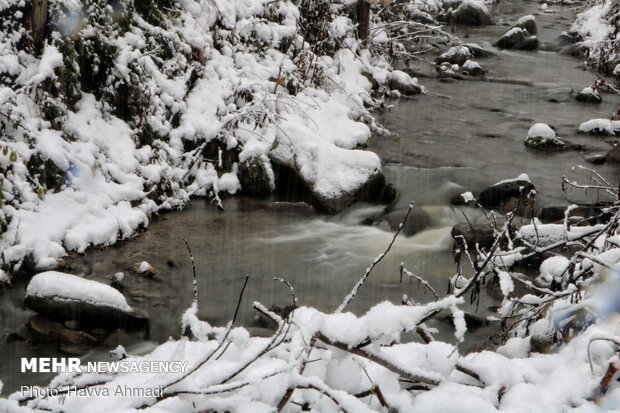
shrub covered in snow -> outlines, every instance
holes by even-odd
[[[350,2],[220,0],[66,1],[37,2],[33,8],[18,0],[0,1],[0,149],[0,267],[9,272],[24,264],[40,269],[58,267],[67,250],[83,251],[91,245],[108,245],[148,225],[151,213],[181,207],[193,196],[206,196],[221,205],[221,197],[244,190],[238,176],[252,167],[267,192],[274,189],[275,179],[270,160],[292,165],[321,200],[352,193],[381,170],[379,159],[374,154],[353,149],[367,140],[374,124],[368,109],[379,105],[382,93],[389,93],[388,83],[410,93],[422,92],[416,81],[403,72],[393,73],[384,48],[373,48],[372,39],[362,48],[356,38]],[[35,16],[48,16],[36,27],[30,27]],[[375,91],[368,78],[385,87]]]

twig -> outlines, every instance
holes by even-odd
[[[346,296],[344,300],[338,308],[337,307],[336,313],[340,313],[344,312],[350,303],[356,295],[358,291],[364,284],[368,278],[375,267],[380,263],[390,250],[401,231],[409,216],[414,206],[414,202],[411,202],[403,220],[399,225],[397,230],[394,235],[386,250],[381,254],[372,262],[371,266],[367,268],[366,272],[364,275],[353,288],[350,293]]]

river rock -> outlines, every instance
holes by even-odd
[[[620,145],[616,144],[611,150],[606,153],[605,157],[606,161],[614,162],[616,163],[620,163]]]
[[[574,45],[577,41],[577,37],[567,32],[562,32],[560,36],[557,37],[555,41],[559,47],[565,47]]]
[[[275,188],[275,184],[274,180],[273,171],[268,157],[264,155],[257,155],[240,162],[239,166],[238,175],[242,190],[244,194],[255,196],[267,195],[273,192]]]
[[[607,157],[603,154],[592,154],[585,157],[584,160],[589,163],[596,165],[600,165],[605,163]]]
[[[591,225],[596,224],[597,220],[597,211],[591,207],[580,206],[571,210],[569,214],[569,222],[575,223],[578,222],[583,222],[584,224]],[[541,209],[538,215],[539,220],[544,224],[556,223],[560,223],[564,220],[567,207],[566,205],[562,206],[547,206]],[[583,220],[587,218],[587,221]]]
[[[537,33],[537,26],[535,18],[533,15],[529,15],[523,17],[518,20],[514,27],[525,29],[528,33],[532,35],[536,35]]]
[[[524,142],[526,146],[536,149],[545,150],[564,150],[568,147],[565,142],[556,136],[555,132],[549,125],[542,123],[537,123],[530,128]]]
[[[347,149],[337,146],[317,135],[311,135],[320,145],[305,136],[301,138],[295,135],[301,130],[292,122],[287,125],[287,137],[278,137],[274,140],[269,156],[273,164],[277,190],[297,193],[303,198],[287,196],[286,201],[308,201],[333,214],[340,212],[356,201],[379,202],[394,196],[393,188],[388,188],[383,174],[379,157],[373,152],[356,149]]]
[[[484,69],[480,66],[480,64],[472,60],[468,60],[463,64],[461,68],[461,72],[468,75],[476,77],[483,77],[486,73]]]
[[[492,19],[488,9],[482,1],[470,0],[464,0],[452,13],[450,16],[450,21],[456,24],[463,25],[481,26],[492,24]]]
[[[387,84],[390,89],[399,91],[402,95],[409,96],[416,95],[422,93],[422,88],[418,84],[416,79],[411,77],[404,72],[398,70],[394,70],[390,73]]]
[[[586,87],[576,95],[575,99],[579,102],[586,103],[601,103],[602,99],[598,93],[590,87]]]
[[[93,336],[83,331],[77,331],[66,327],[59,323],[42,318],[43,317],[33,316],[28,322],[28,327],[37,333],[50,338],[58,338],[66,342],[74,344],[83,343],[96,343],[98,340]]]
[[[525,29],[514,27],[507,32],[493,45],[502,49],[530,50],[534,50],[538,48],[539,42],[537,37],[532,35]]]
[[[484,208],[497,209],[502,212],[506,212],[511,211],[520,204],[522,213],[526,205],[526,200],[531,190],[535,190],[535,186],[529,181],[529,177],[525,174],[523,174],[517,178],[500,182],[482,191],[478,197],[478,201]]]
[[[452,65],[462,65],[469,60],[473,59],[474,55],[471,50],[471,49],[465,46],[452,46],[445,52],[435,59],[435,63],[439,65],[443,63],[449,63]]]
[[[580,125],[578,131],[580,133],[584,133],[598,135],[605,135],[614,136],[618,132],[620,132],[620,121],[614,121],[607,119],[592,119],[585,122]]]
[[[137,274],[143,276],[147,278],[153,278],[156,274],[156,270],[152,265],[145,261],[143,261],[138,264],[137,264],[133,267],[132,271]]]
[[[460,223],[452,227],[451,235],[457,244],[461,244],[463,240],[459,237],[463,237],[469,248],[474,248],[477,243],[481,247],[492,247],[495,238],[493,229],[488,225],[471,225],[468,223]]]
[[[35,275],[28,285],[25,300],[25,306],[36,312],[41,316],[56,321],[63,322],[67,320],[76,320],[80,326],[99,327],[139,327],[145,325],[148,320],[147,316],[129,306],[123,294],[108,285],[92,280],[88,280],[77,276],[54,271],[49,271]]]
[[[492,52],[483,48],[477,44],[471,43],[467,43],[463,45],[468,48],[475,58],[486,58],[488,57],[495,56],[495,53]]]
[[[409,216],[402,229],[402,231],[405,235],[410,236],[415,234],[424,230],[432,225],[432,218],[424,209],[416,205],[415,204]],[[406,209],[400,209],[387,213],[384,217],[384,219],[389,225],[392,230],[396,231],[404,218],[406,213]]]

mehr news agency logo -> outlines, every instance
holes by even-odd
[[[42,373],[146,373],[154,374],[167,373],[185,373],[188,361],[144,361],[136,360],[98,361],[88,362],[81,366],[81,359],[72,357],[64,358],[43,357],[41,358],[21,358],[21,372]],[[23,396],[36,397],[47,397],[62,396],[63,398],[72,397],[112,396],[129,397],[158,397],[163,395],[163,386],[152,388],[134,388],[123,385],[116,388],[80,388],[76,386],[64,388],[54,388],[34,386],[21,386],[21,392]]]

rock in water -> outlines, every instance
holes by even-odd
[[[395,70],[390,73],[389,78],[387,84],[390,89],[399,91],[402,95],[409,96],[416,95],[422,93],[423,88],[417,84],[417,79],[411,77],[402,71]]]
[[[493,46],[503,49],[530,50],[534,50],[538,48],[538,38],[532,35],[525,29],[517,27],[514,27],[504,34]]]
[[[520,205],[519,209],[522,213],[527,204],[526,200],[530,192],[535,190],[535,186],[530,182],[529,178],[525,173],[516,178],[499,182],[492,186],[482,191],[478,197],[478,201],[484,208],[497,209],[503,212],[511,211]]]
[[[607,119],[592,119],[583,123],[579,127],[579,133],[583,133],[599,135],[608,135],[612,136],[616,134],[616,132],[620,132],[620,121],[614,121]]]
[[[575,98],[576,100],[583,103],[600,103],[602,102],[602,98],[600,96],[595,90],[590,87],[585,87]]]
[[[532,35],[536,35],[537,33],[537,26],[535,18],[533,15],[529,15],[523,17],[518,20],[514,27],[515,27],[527,30],[528,33]]]
[[[584,158],[585,161],[592,164],[599,165],[604,164],[606,160],[606,156],[602,154],[593,154]]]
[[[415,204],[410,214],[402,229],[403,233],[408,236],[418,233],[431,226],[432,222],[431,216],[423,209]],[[406,209],[393,211],[385,215],[385,219],[389,224],[391,229],[395,231],[404,218],[406,213]]]
[[[493,245],[495,238],[493,228],[489,225],[471,225],[468,223],[461,223],[456,225],[452,228],[451,235],[455,242],[462,244],[463,240],[466,242],[468,248],[475,248],[477,243],[480,247],[490,247]]]
[[[464,0],[451,15],[451,19],[455,24],[478,26],[488,25],[492,24],[491,16],[487,8],[482,1],[470,0]]]
[[[47,337],[58,338],[66,342],[74,344],[85,343],[96,343],[98,340],[91,335],[83,331],[77,331],[66,327],[61,324],[34,315],[28,322],[28,326],[35,332]]]
[[[553,150],[563,150],[567,148],[566,144],[564,141],[557,137],[555,132],[549,125],[542,123],[537,123],[530,128],[524,142],[526,146],[536,149]]]
[[[137,274],[141,275],[145,277],[150,278],[154,277],[156,273],[156,270],[152,265],[145,261],[142,261],[133,268],[133,272]]]
[[[146,315],[133,309],[127,302],[123,294],[108,285],[92,280],[88,280],[77,276],[54,271],[49,271],[35,275],[28,285],[25,300],[25,306],[46,318],[62,322],[69,320],[76,320],[82,326],[114,328],[119,327],[141,327],[149,320]]]
[[[441,64],[446,62],[452,64],[462,65],[469,60],[473,59],[474,55],[470,48],[463,46],[452,46],[445,52],[435,59],[435,64]]]
[[[266,155],[258,155],[249,158],[240,163],[238,173],[243,193],[256,196],[267,195],[273,192],[275,188],[275,182],[272,168],[271,167],[269,159]]]

